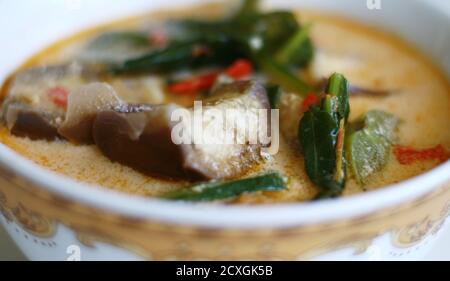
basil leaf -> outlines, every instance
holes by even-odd
[[[261,54],[257,56],[257,61],[259,65],[263,71],[269,78],[273,82],[278,84],[286,90],[291,91],[303,96],[310,92],[312,88],[288,67],[275,61],[275,60],[268,55]]]
[[[114,67],[113,70],[116,73],[131,73],[152,72],[156,71],[161,72],[166,72],[177,71],[184,68],[197,68],[205,66],[223,65],[223,66],[231,64],[235,58],[240,56],[239,50],[235,49],[236,43],[230,38],[221,34],[217,34],[193,40],[173,42],[164,49],[152,52],[138,58],[126,61],[122,64]],[[205,51],[195,55],[195,49],[203,47]]]
[[[334,178],[336,163],[336,154],[335,150],[336,138],[338,130],[338,126],[335,121],[328,112],[322,111],[316,106],[312,106],[304,115],[300,124],[300,140],[305,160],[305,168],[308,175],[311,180],[320,187],[333,188],[335,187]]]
[[[292,12],[284,11],[275,11],[267,13],[261,15],[258,20],[254,23],[253,32],[252,36],[258,36],[262,38],[264,43],[264,48],[267,52],[271,53],[275,52],[280,49],[281,44],[288,41],[292,36],[294,36],[299,29],[299,25],[296,17]]]
[[[311,25],[306,25],[298,29],[298,30],[287,42],[278,52],[275,56],[278,62],[285,64],[300,66],[304,66],[308,64],[312,60],[314,53],[314,48],[311,40],[309,37],[309,33]]]
[[[165,72],[173,72],[183,68],[192,69],[210,66],[225,66],[230,64],[238,58],[246,58],[255,62],[255,67],[261,67],[265,75],[281,80],[281,85],[301,94],[312,89],[311,87],[299,79],[295,72],[288,68],[292,66],[304,66],[312,59],[313,46],[307,34],[301,34],[301,28],[294,13],[287,11],[264,12],[260,10],[260,0],[246,0],[234,15],[226,18],[213,21],[205,21],[194,19],[186,19],[177,21],[176,26],[179,34],[164,50],[154,50],[138,57],[134,56],[122,64],[113,66],[112,71],[118,74],[141,73],[158,71]],[[286,46],[285,56],[289,56],[289,62],[278,63],[269,61],[282,46]],[[199,45],[206,47],[209,51],[200,56],[193,56],[192,48]],[[260,61],[258,57],[267,57]]]
[[[334,74],[330,77],[327,89],[328,93],[322,101],[320,106],[311,106],[300,121],[299,130],[299,139],[304,157],[305,169],[308,176],[320,189],[319,198],[330,197],[334,197],[340,194],[345,186],[346,174],[345,144],[344,139],[349,109],[347,80],[341,74]]]

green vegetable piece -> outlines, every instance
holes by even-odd
[[[399,123],[399,119],[393,115],[379,110],[373,110],[366,113],[364,120],[365,125],[369,131],[376,135],[383,136],[389,143],[393,143],[396,138],[396,129]]]
[[[282,94],[282,90],[280,86],[278,85],[267,85],[266,88],[267,95],[272,109],[274,109],[278,108],[278,105]]]
[[[265,55],[264,56],[260,55],[257,59],[259,65],[269,78],[273,82],[282,86],[284,90],[292,91],[302,96],[304,96],[312,90],[312,87],[305,82],[297,75],[293,73],[293,71],[284,65],[280,64],[270,57]]]
[[[143,33],[131,31],[125,31],[121,32],[114,32],[104,33],[97,37],[92,41],[88,44],[87,49],[103,49],[112,47],[118,44],[123,44],[129,46],[146,46],[150,44],[147,36]]]
[[[305,166],[306,172],[312,181],[325,191],[329,191],[333,194],[338,194],[342,188],[341,183],[334,180],[336,167],[336,136],[338,132],[338,126],[335,121],[329,113],[321,110],[316,106],[311,106],[309,110],[306,112],[301,120],[300,127],[299,136],[305,160]]]
[[[348,157],[351,169],[357,180],[362,185],[366,184],[370,176],[379,171],[385,166],[389,159],[391,146],[395,139],[395,133],[398,123],[398,119],[394,116],[386,112],[374,110],[366,113],[362,120],[354,126],[363,126],[359,129],[354,129],[347,139],[347,145]]]
[[[115,63],[123,61],[130,58],[137,57],[150,50],[151,49],[151,45],[147,37],[144,33],[129,31],[123,31],[119,32],[112,32],[104,33],[100,35],[87,44],[87,46],[83,49],[79,55],[79,59],[83,61],[90,61],[88,62],[96,61],[104,63]]]
[[[169,193],[162,196],[162,198],[171,200],[194,201],[210,201],[228,199],[236,197],[244,193],[262,191],[278,191],[286,189],[285,180],[278,172],[271,172],[258,176],[233,181],[219,182],[215,182],[200,184],[184,190]]]
[[[314,53],[314,49],[311,41],[309,35],[311,25],[309,24],[298,29],[298,30],[277,53],[276,56],[277,61],[283,64],[287,64],[301,66],[305,65],[312,60]]]
[[[271,53],[278,51],[283,44],[296,34],[299,29],[299,25],[296,17],[292,12],[284,11],[274,11],[262,15],[254,22],[253,31],[253,36],[258,35],[262,38],[263,42],[263,49],[268,52]]]
[[[259,7],[260,1],[254,0],[246,0],[235,14],[226,18],[213,21],[207,21],[192,19],[186,19],[178,21],[173,25],[177,31],[177,35],[165,49],[161,50],[157,49],[143,55],[127,60],[122,64],[111,67],[114,73],[121,74],[155,72],[173,72],[182,69],[193,69],[211,66],[225,66],[230,64],[238,58],[246,58],[252,60],[256,66],[262,67],[265,74],[281,81],[281,85],[293,91],[303,94],[313,89],[298,78],[288,66],[303,66],[311,60],[313,50],[311,41],[302,39],[303,35],[296,39],[296,35],[300,30],[300,26],[295,15],[288,11],[262,12]],[[286,52],[290,56],[289,63],[279,63],[271,62],[274,53],[287,44],[291,39],[293,42]],[[205,47],[206,52],[193,52],[197,46]],[[262,56],[266,57],[262,63],[257,59]],[[294,43],[300,44],[302,46],[294,46]],[[293,48],[300,50],[294,52]]]
[[[241,20],[246,18],[250,16],[259,14],[260,8],[260,0],[243,0],[241,5],[239,9],[236,13],[233,18],[235,20]]]
[[[304,157],[306,173],[313,183],[315,183],[320,189],[319,198],[335,197],[341,193],[345,185],[346,175],[345,143],[344,139],[349,109],[347,80],[341,74],[333,74],[329,80],[327,88],[327,94],[322,101],[320,106],[315,105],[310,107],[301,120],[299,127],[299,140]]]
[[[190,41],[189,43],[173,44],[162,50],[151,53],[138,58],[126,61],[122,65],[114,67],[113,70],[116,73],[142,72],[161,71],[167,71],[176,67],[180,67],[187,64],[189,64],[193,61],[192,52],[193,45]]]
[[[219,35],[201,38],[197,40],[191,40],[172,43],[164,49],[153,52],[138,58],[129,60],[120,65],[116,66],[111,69],[116,73],[131,73],[152,72],[156,71],[161,72],[168,72],[175,71],[186,68],[197,68],[205,66],[222,65],[229,65],[235,58],[240,56],[239,50],[234,50],[235,43],[231,42],[229,38]]]
[[[206,34],[215,34],[220,33],[234,39],[238,43],[234,48],[242,48],[246,49],[248,58],[262,50],[272,54],[276,51],[291,38],[295,35],[300,28],[296,18],[292,12],[286,11],[277,11],[265,13],[261,12],[259,8],[259,1],[244,1],[240,9],[232,16],[224,20],[214,21],[188,20],[184,20],[180,22],[180,27],[186,31],[185,34],[190,34],[190,36],[202,36]],[[255,40],[258,41],[257,47],[253,45]]]
[[[350,111],[349,98],[349,88],[348,83],[344,76],[335,72],[330,78],[326,89],[326,93],[336,97],[339,103],[337,107],[340,119],[341,118],[347,119]]]

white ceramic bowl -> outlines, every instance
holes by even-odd
[[[419,259],[432,244],[450,211],[450,161],[426,173],[403,182],[375,191],[344,198],[314,202],[265,206],[200,206],[183,203],[167,202],[123,194],[79,183],[48,171],[28,161],[0,143],[0,209],[3,215],[0,220],[14,240],[27,257],[34,260],[101,259],[304,259]],[[192,0],[173,1],[123,0],[58,0],[36,1],[0,1],[1,18],[0,27],[2,42],[0,46],[0,80],[22,63],[30,55],[60,38],[95,24],[147,10],[204,2]],[[314,0],[267,1],[267,5],[299,8],[310,7],[335,12],[397,33],[427,53],[450,75],[450,14],[428,2],[416,0],[381,0],[381,9],[369,10],[366,0]]]

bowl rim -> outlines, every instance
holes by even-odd
[[[78,182],[73,179],[54,172],[34,163],[0,142],[0,169],[8,170],[30,182],[42,189],[69,200],[73,200],[80,203],[112,213],[146,220],[200,227],[249,229],[268,228],[295,227],[320,224],[343,219],[350,219],[366,215],[377,211],[409,202],[433,191],[450,182],[450,160],[426,172],[401,182],[385,186],[379,189],[354,195],[312,202],[284,203],[277,203],[269,205],[236,205],[204,204],[181,202],[175,202],[129,194],[94,185]],[[424,1],[415,1],[431,9],[435,13],[439,13],[450,19],[448,14]]]

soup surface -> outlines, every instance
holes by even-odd
[[[299,69],[298,76],[310,83],[326,78],[336,72],[343,74],[350,83],[359,89],[350,94],[350,108],[349,123],[355,122],[370,110],[380,110],[396,117],[399,121],[395,131],[396,137],[389,149],[387,162],[360,182],[351,171],[351,160],[347,164],[347,174],[343,196],[368,191],[407,179],[431,169],[447,159],[450,148],[450,85],[444,74],[412,47],[394,35],[338,16],[315,11],[295,11],[295,15],[301,24],[312,23],[309,35],[314,45],[315,53],[308,65]],[[148,196],[160,196],[169,192],[186,189],[194,184],[191,178],[170,179],[151,175],[117,161],[113,161],[94,144],[77,144],[61,139],[54,140],[34,139],[12,134],[4,124],[0,132],[0,141],[25,157],[49,169],[80,181],[124,192]],[[227,201],[234,203],[262,203],[303,201],[314,199],[321,190],[305,169],[305,159],[298,140],[299,122],[305,112],[305,95],[300,95],[284,89],[278,104],[280,119],[280,144],[278,153],[266,157],[236,177],[224,177],[230,179],[247,178],[268,171],[279,171],[285,179],[286,188],[278,191],[265,190],[240,194]],[[106,32],[122,30],[156,30],[161,22],[186,18],[219,19],[228,13],[229,8],[217,5],[207,5],[182,11],[164,11],[119,21],[85,31],[60,41],[32,57],[5,82],[2,91],[3,101],[7,99],[18,73],[37,67],[52,65],[66,65],[74,62],[82,64],[99,54],[86,52],[86,47],[94,38]],[[131,75],[102,75],[91,77],[89,82],[96,81],[107,82],[121,99],[129,103],[158,104],[172,103],[185,107],[191,107],[194,101],[203,98],[199,93],[186,95],[173,93],[168,90],[165,74],[157,73],[140,73]],[[69,79],[63,84],[72,89],[87,83],[76,79]],[[137,56],[147,53],[146,48],[132,50]],[[152,40],[165,39],[154,34]],[[178,77],[185,77],[193,74],[180,73]]]

